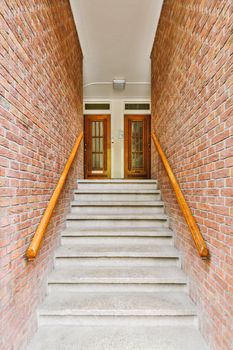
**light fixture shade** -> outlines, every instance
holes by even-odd
[[[125,79],[114,79],[113,82],[113,89],[116,90],[121,91],[125,89],[126,82]]]

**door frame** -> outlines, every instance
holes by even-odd
[[[95,180],[100,179],[111,179],[111,115],[109,114],[84,114],[84,178],[87,179],[91,179]],[[86,130],[87,126],[87,118],[94,118],[97,120],[103,120],[103,119],[107,120],[107,138],[106,143],[107,163],[107,171],[104,175],[98,174],[99,175],[96,174],[92,176],[88,174],[88,161],[89,163],[88,153],[87,149],[88,141],[86,140],[87,136]]]
[[[127,179],[150,179],[151,177],[151,115],[147,114],[125,114],[124,117],[124,178]],[[133,176],[129,176],[128,173],[128,163],[129,161],[128,156],[129,152],[128,131],[128,118],[130,118],[131,117],[137,119],[141,118],[139,117],[144,117],[148,118],[148,123],[147,127],[148,139],[144,141],[148,144],[143,144],[144,150],[146,154],[147,165],[146,168],[146,177],[144,176],[136,176],[138,175]]]

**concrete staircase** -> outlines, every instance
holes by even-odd
[[[173,235],[168,225],[168,219],[164,212],[164,206],[155,180],[115,180],[91,181],[78,181],[78,190],[75,190],[74,200],[71,204],[71,213],[67,216],[67,228],[62,234],[61,247],[57,250],[54,270],[48,280],[48,295],[38,311],[39,330],[29,346],[29,350],[154,350],[206,350],[207,348],[198,330],[198,323],[195,306],[187,294],[188,286],[186,277],[182,271],[180,255],[173,245]]]

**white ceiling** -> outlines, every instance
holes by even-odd
[[[121,97],[128,98],[150,98],[150,55],[163,1],[164,0],[70,0],[71,5],[75,20],[84,57],[84,98],[117,98]],[[117,92],[112,89],[112,80],[115,78],[126,78],[126,89],[122,92]]]

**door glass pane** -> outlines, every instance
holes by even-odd
[[[100,138],[100,152],[103,153],[103,138]]]
[[[103,122],[100,122],[100,126],[99,124],[100,128],[100,136],[103,136]]]
[[[131,169],[138,169],[143,168],[143,121],[132,121],[131,138],[131,147],[132,145],[131,152]]]
[[[143,155],[144,154],[140,153],[138,155],[138,167],[141,168],[143,167]]]
[[[99,138],[97,138],[95,139],[96,143],[96,152],[99,152]]]
[[[135,154],[133,151],[132,156],[132,161],[131,168],[134,169],[135,169],[136,166],[135,161]]]
[[[96,167],[96,154],[93,153],[92,156],[92,168],[95,169]]]
[[[101,122],[96,122],[96,137],[99,137],[99,123]]]
[[[140,134],[139,139],[140,139],[139,143],[140,143],[139,149],[141,153],[143,150],[143,127],[141,124],[140,128],[140,132],[139,130]]]
[[[132,124],[132,137],[135,137],[135,122],[132,122],[131,126]]]
[[[104,164],[104,121],[96,121],[92,123],[92,170],[103,170]]]
[[[139,159],[137,154],[136,160],[135,164],[136,162],[135,168],[138,168],[139,163]]]
[[[103,169],[103,154],[100,154],[100,169]]]
[[[96,157],[96,169],[99,169],[100,168],[99,155],[97,152]]]

